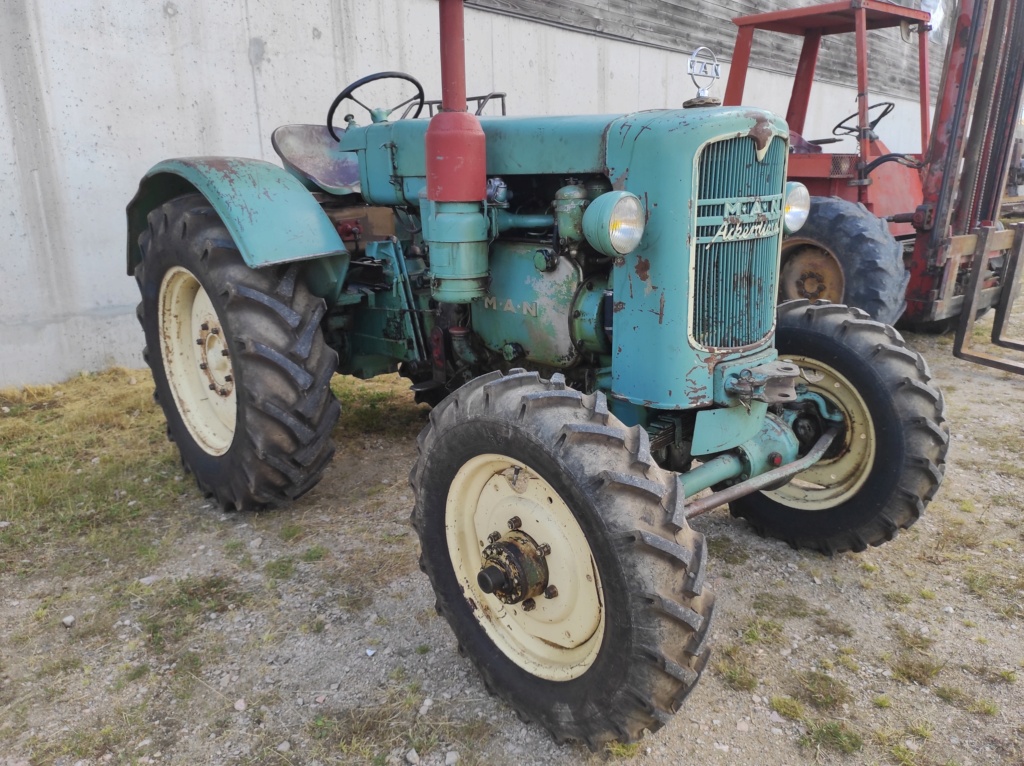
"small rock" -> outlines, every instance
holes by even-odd
[[[244,699],[237,699],[234,704],[234,709],[239,712],[245,711],[247,706]]]
[[[433,700],[430,698],[426,698],[421,705],[419,709],[419,716],[425,716],[433,704]]]
[[[151,739],[148,738],[141,741],[136,745],[136,749],[140,749],[149,746],[151,743]]]
[[[954,613],[954,608],[951,606],[946,606],[941,610],[945,613],[950,614]]]
[[[249,548],[254,550],[260,548],[263,542],[262,538],[259,537],[254,539],[249,542]]]
[[[94,464],[99,464],[100,460],[100,458],[99,457],[95,457],[91,459],[91,463]]]
[[[458,751],[447,751],[445,758],[445,766],[455,766],[459,761],[460,757]]]
[[[10,408],[6,406],[2,406],[4,407],[0,407],[0,412],[2,412],[6,414],[10,413]]]
[[[297,698],[296,702],[297,706],[303,706],[304,704],[304,699],[300,697],[301,698]]]
[[[128,384],[133,386],[137,384],[138,380],[134,377],[130,377],[128,380]]]
[[[71,628],[75,623],[76,619],[73,615],[69,615],[62,618],[62,623],[65,628]]]
[[[907,739],[904,744],[906,748],[912,752],[918,752],[920,749],[920,745],[912,739]]]
[[[368,648],[365,650],[368,657],[372,657],[376,654],[376,650]]]
[[[331,684],[330,689],[332,691],[338,691],[340,687],[340,683],[333,683],[335,684]]]
[[[318,704],[322,704],[326,701],[326,696],[322,695],[320,695],[315,698],[315,702]]]
[[[752,702],[755,704],[761,704],[761,699],[758,695],[754,694],[756,695],[752,695]]]
[[[5,521],[0,521],[0,528],[6,528],[12,526],[13,522]]]
[[[784,733],[782,729],[777,727],[773,727],[771,730],[771,733],[776,736],[781,735]]]
[[[750,729],[749,723],[742,720],[737,722],[736,729],[740,732],[748,732]]]
[[[147,586],[151,586],[161,578],[155,575],[151,575],[139,579],[139,583]]]
[[[405,758],[406,762],[410,764],[420,764],[420,757],[415,749],[411,749],[406,753]]]
[[[729,745],[716,742],[713,745],[714,749],[727,753],[730,751]]]
[[[769,720],[773,723],[782,724],[786,723],[786,719],[776,712],[774,711],[770,714]]]
[[[281,742],[276,748],[277,751],[282,753],[289,752],[291,748],[290,742],[286,740]]]

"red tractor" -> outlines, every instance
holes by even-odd
[[[742,103],[755,29],[803,37],[786,118],[793,135],[788,177],[806,184],[813,198],[808,223],[783,245],[779,300],[804,298],[845,303],[863,308],[880,320],[926,329],[943,329],[954,326],[970,290],[972,274],[977,270],[979,290],[972,315],[996,304],[1014,262],[998,253],[1016,250],[1011,232],[999,235],[975,258],[978,241],[957,239],[997,220],[1024,82],[1024,50],[1010,42],[1024,37],[1024,8],[1011,0],[961,0],[953,24],[932,132],[929,125],[928,13],[878,0],[846,0],[737,18],[738,35],[724,101],[726,105]],[[870,102],[868,78],[868,30],[898,28],[906,41],[918,37],[921,154],[892,153],[875,130],[896,105],[891,101]],[[853,33],[856,38],[857,112],[837,122],[829,138],[802,137],[823,36]],[[823,149],[849,136],[857,139],[857,152],[833,153]]]

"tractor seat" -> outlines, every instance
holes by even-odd
[[[339,144],[329,133],[325,125],[287,125],[276,128],[271,137],[273,147],[287,169],[324,191],[334,195],[360,194],[359,162],[355,153],[339,150]]]
[[[821,146],[814,142],[806,140],[799,134],[790,130],[790,154],[809,154],[822,152]]]

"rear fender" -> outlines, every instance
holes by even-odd
[[[176,196],[197,191],[206,198],[222,219],[247,265],[253,268],[294,261],[330,258],[329,263],[347,266],[348,253],[338,233],[321,207],[299,180],[278,166],[260,160],[217,157],[199,157],[167,160],[156,165],[142,179],[138,192],[128,206],[127,272],[130,276],[142,258],[137,239],[146,227],[148,213]],[[338,270],[337,279],[344,279],[344,268]]]

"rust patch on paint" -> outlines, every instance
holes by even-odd
[[[748,135],[755,141],[759,155],[765,151],[769,143],[774,136],[770,123],[766,116],[761,113],[750,113],[748,116],[755,119],[755,124],[750,130]]]
[[[620,301],[613,304],[613,313],[617,313],[625,309],[626,306],[624,302]]]
[[[637,262],[635,266],[635,272],[641,280],[646,282],[649,278],[650,260],[646,259],[639,255],[637,255]]]

